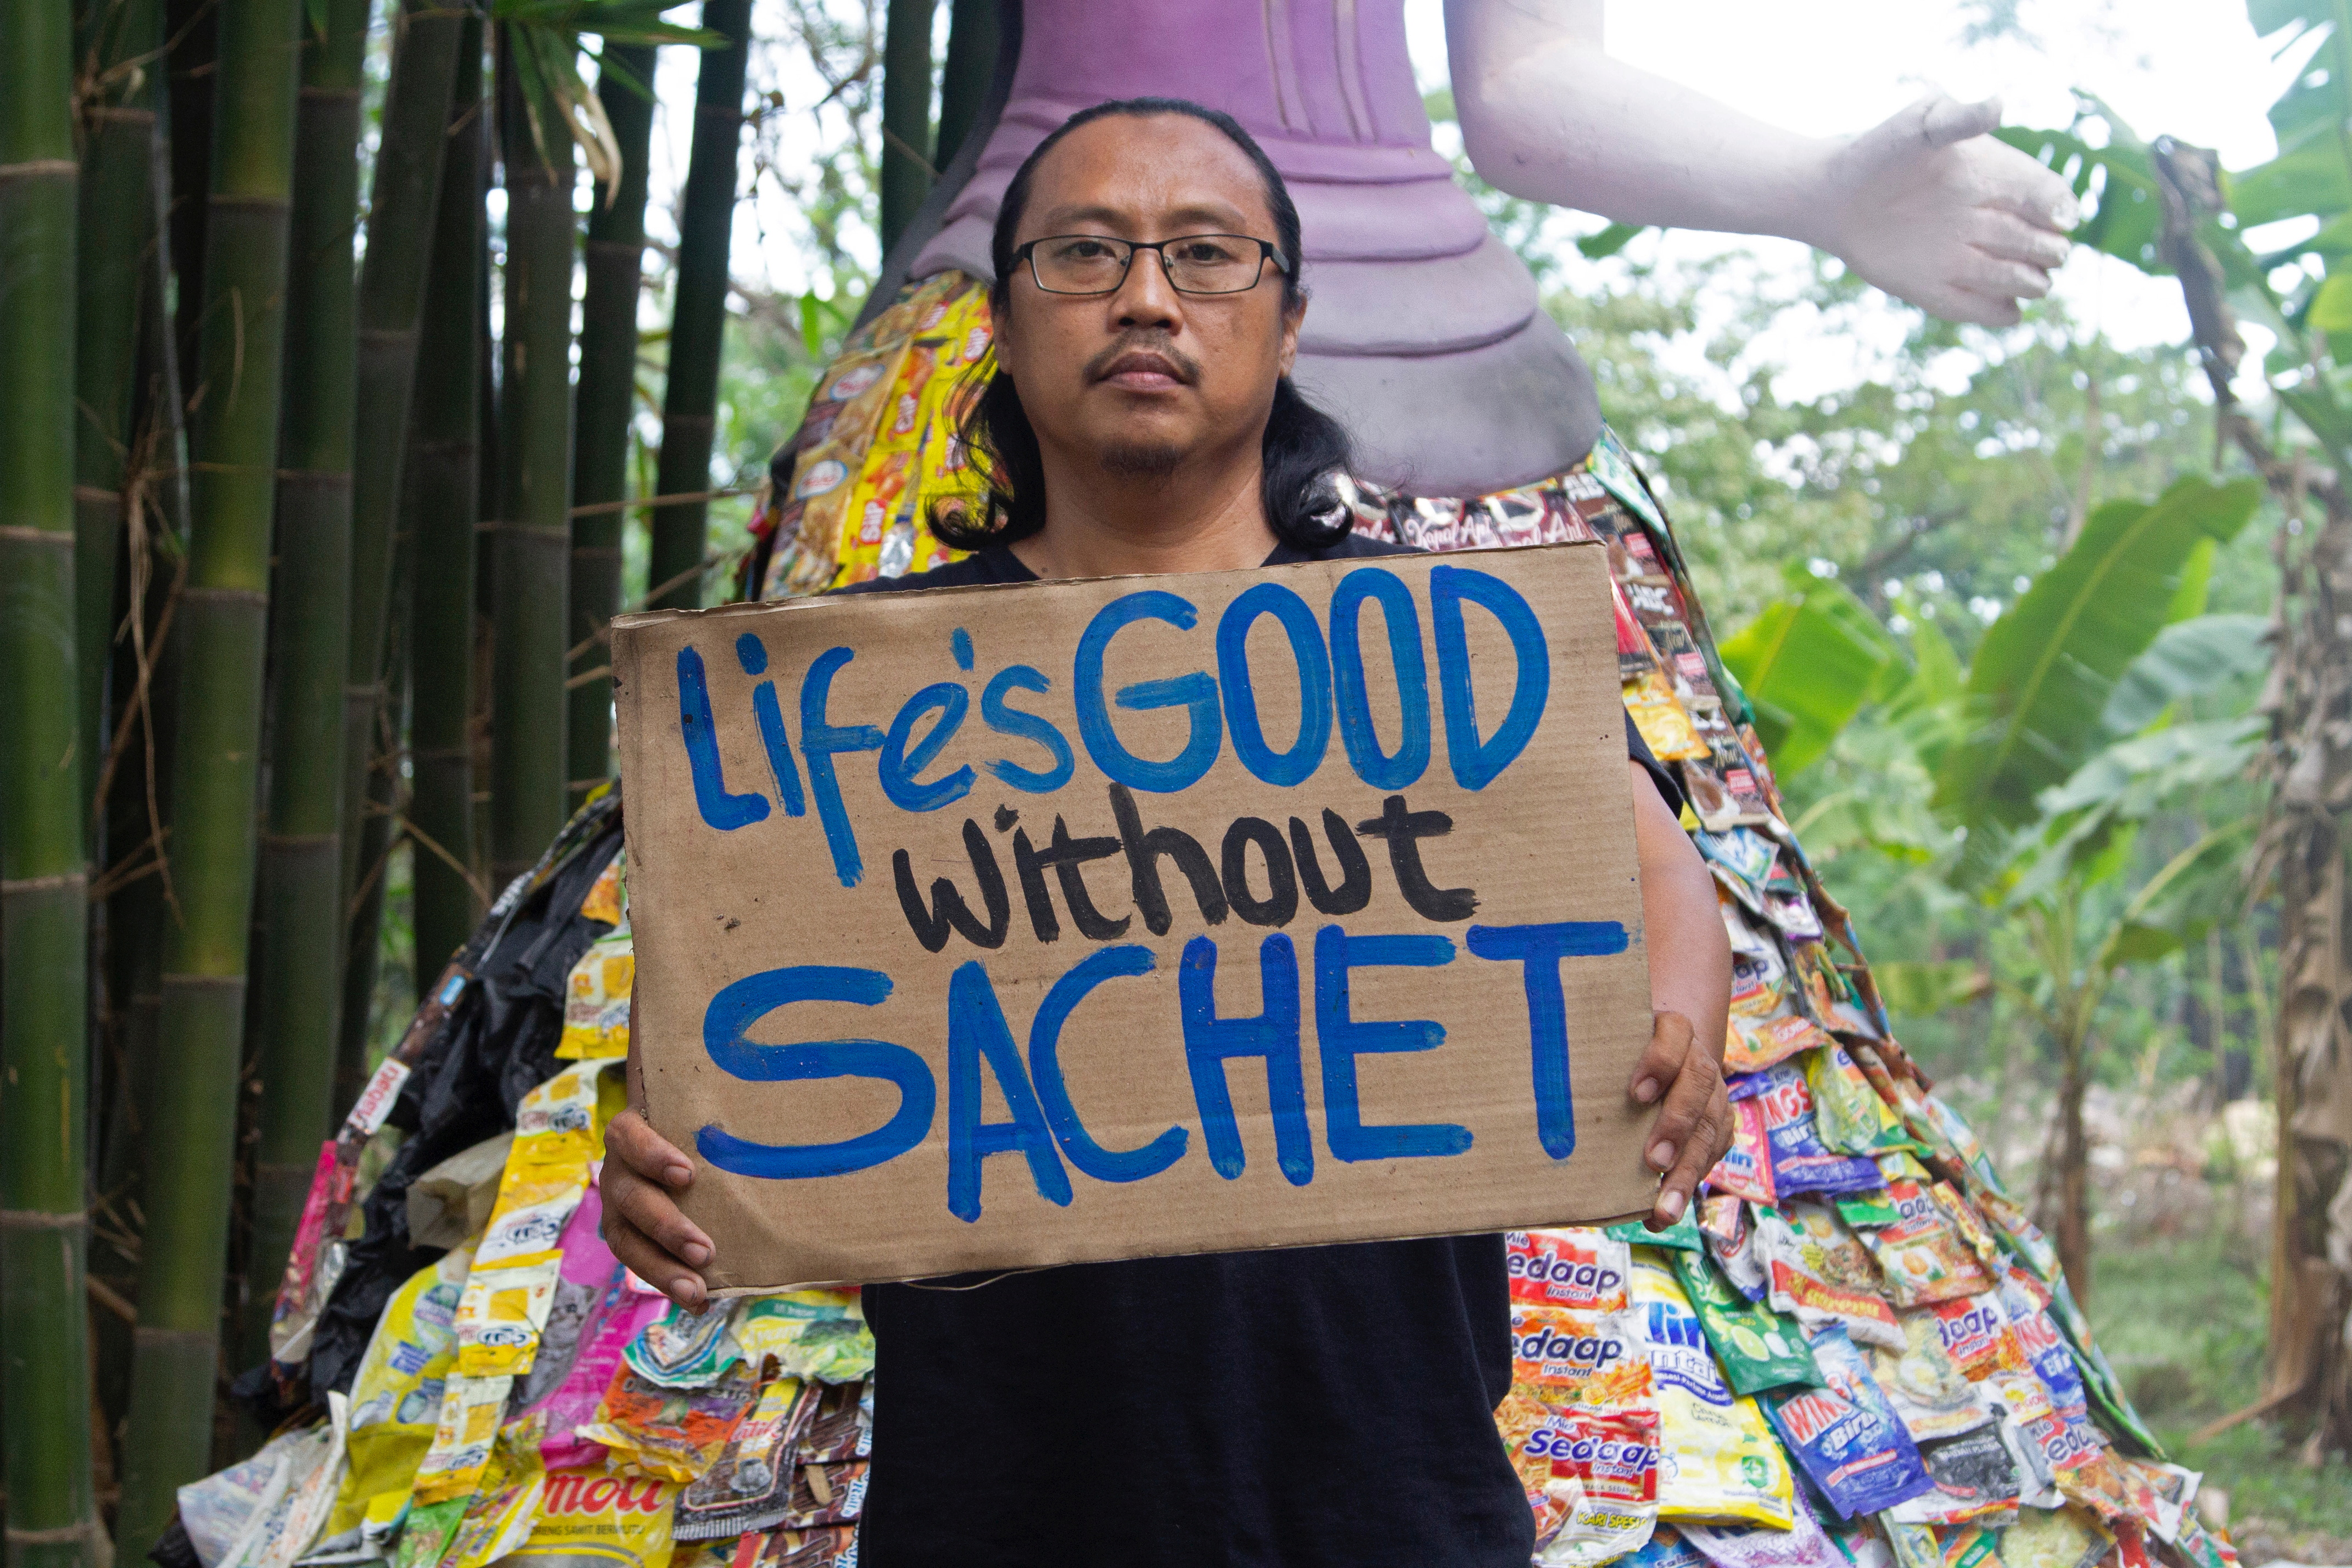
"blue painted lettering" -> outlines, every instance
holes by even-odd
[[[950,977],[948,1005],[949,1142],[948,1208],[965,1223],[977,1222],[982,1211],[982,1163],[990,1154],[1020,1153],[1025,1158],[1036,1193],[1061,1206],[1072,1203],[1072,1189],[1044,1115],[984,968],[976,959],[960,965]],[[1000,1124],[982,1121],[982,1061],[996,1079],[1013,1119]]]
[[[1140,620],[1158,620],[1188,631],[1197,624],[1197,611],[1190,602],[1166,591],[1148,590],[1122,595],[1097,613],[1081,636],[1074,662],[1074,690],[1081,738],[1097,766],[1112,780],[1143,791],[1173,794],[1199,781],[1213,764],[1222,746],[1223,730],[1216,682],[1203,671],[1131,684],[1116,693],[1116,705],[1129,711],[1180,707],[1189,710],[1191,725],[1186,744],[1174,758],[1160,763],[1138,757],[1120,742],[1112,724],[1103,689],[1104,658],[1116,633]]]
[[[898,1110],[881,1127],[850,1139],[828,1144],[764,1144],[735,1137],[714,1124],[699,1129],[696,1145],[706,1161],[732,1173],[776,1180],[839,1175],[880,1164],[919,1144],[929,1131],[936,1106],[936,1082],[921,1056],[903,1046],[875,1039],[843,1039],[776,1045],[748,1041],[746,1032],[768,1014],[796,1002],[832,1002],[874,1006],[889,995],[893,983],[879,971],[832,966],[796,966],[756,973],[722,988],[707,1007],[703,1032],[706,1052],[719,1069],[745,1081],[773,1082],[853,1077],[880,1079],[897,1086],[901,1097]]]
[[[1179,988],[1186,1058],[1213,1167],[1225,1180],[1238,1178],[1246,1161],[1226,1079],[1226,1062],[1236,1058],[1263,1058],[1266,1066],[1269,1108],[1276,1131],[1277,1165],[1292,1185],[1307,1185],[1313,1175],[1311,1136],[1306,1117],[1300,1044],[1298,981],[1295,951],[1289,937],[1277,931],[1265,938],[1259,950],[1263,1010],[1256,1017],[1219,1017],[1215,999],[1216,942],[1203,935],[1189,941],[1180,962]]]
[[[1286,787],[1300,784],[1318,771],[1328,748],[1331,724],[1331,671],[1320,627],[1307,604],[1289,587],[1271,582],[1256,584],[1234,598],[1220,619],[1217,634],[1218,679],[1223,694],[1225,716],[1236,755],[1255,776],[1270,784]],[[1272,752],[1261,727],[1246,647],[1248,633],[1257,617],[1274,616],[1288,637],[1300,689],[1300,729],[1288,752]]]
[[[959,731],[971,704],[967,689],[960,683],[941,682],[922,688],[898,710],[885,739],[878,765],[878,779],[886,795],[904,811],[919,812],[936,811],[969,794],[976,776],[969,763],[928,784],[917,779]],[[910,752],[907,744],[921,715],[933,711],[940,715]]]
[[[1476,957],[1500,962],[1520,962],[1529,1021],[1533,1089],[1539,1142],[1553,1160],[1567,1160],[1574,1151],[1576,1137],[1564,996],[1559,962],[1569,957],[1610,955],[1625,952],[1630,942],[1624,927],[1617,921],[1583,921],[1504,927],[1472,925],[1465,933],[1465,942]]]
[[[1063,975],[1048,992],[1031,1026],[1029,1051],[1031,1075],[1047,1121],[1070,1163],[1094,1180],[1117,1183],[1142,1180],[1170,1167],[1185,1152],[1190,1136],[1182,1127],[1171,1127],[1139,1149],[1117,1152],[1105,1149],[1087,1131],[1070,1098],[1058,1058],[1060,1034],[1071,1013],[1093,989],[1112,977],[1146,975],[1155,966],[1151,949],[1139,944],[1127,944],[1097,950]]]
[[[730,793],[726,787],[704,663],[698,652],[691,647],[681,647],[677,657],[680,731],[689,763],[692,784],[698,812],[708,826],[725,832],[763,820],[770,813],[769,800],[759,792]]]
[[[1050,679],[1033,667],[1014,664],[999,672],[988,683],[982,695],[982,717],[987,727],[997,733],[1035,743],[1046,751],[1054,765],[1042,771],[1018,766],[1008,759],[986,763],[989,773],[1014,788],[1034,794],[1049,794],[1066,785],[1074,774],[1075,757],[1068,741],[1049,720],[1011,707],[1006,693],[1015,689],[1042,694],[1050,690]]]
[[[1391,571],[1367,566],[1347,574],[1334,588],[1329,607],[1330,647],[1339,727],[1352,768],[1364,782],[1381,791],[1401,791],[1420,780],[1430,761],[1431,728],[1426,671],[1418,612],[1409,588]],[[1399,694],[1401,732],[1396,753],[1382,753],[1374,726],[1360,645],[1360,614],[1367,599],[1380,602]]]
[[[1430,585],[1449,760],[1454,778],[1465,790],[1481,791],[1519,755],[1535,732],[1548,700],[1550,673],[1547,641],[1533,610],[1517,591],[1501,579],[1476,570],[1440,565],[1432,568]],[[1499,620],[1512,645],[1517,663],[1516,683],[1509,709],[1493,737],[1479,740],[1473,679],[1461,605],[1465,599],[1481,605]]]
[[[1451,940],[1440,934],[1351,936],[1337,924],[1319,929],[1315,947],[1317,1039],[1321,1062],[1328,1143],[1335,1158],[1345,1161],[1459,1155],[1470,1149],[1474,1136],[1467,1128],[1447,1123],[1364,1125],[1360,1118],[1356,1058],[1363,1054],[1427,1051],[1442,1044],[1446,1031],[1430,1020],[1357,1021],[1350,1016],[1350,971],[1375,966],[1439,967],[1451,963],[1455,952]]]
[[[856,887],[862,878],[862,860],[853,827],[843,803],[834,763],[836,753],[879,750],[885,742],[882,731],[869,724],[836,726],[827,721],[825,710],[834,676],[855,658],[854,649],[836,646],[817,656],[803,677],[799,693],[803,755],[808,769],[810,786],[839,882],[845,887]]]

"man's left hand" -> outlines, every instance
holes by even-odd
[[[1664,1176],[1647,1226],[1654,1233],[1675,1225],[1694,1202],[1697,1184],[1731,1147],[1734,1128],[1724,1077],[1715,1050],[1700,1047],[1691,1022],[1675,1012],[1656,1012],[1651,1039],[1635,1068],[1630,1089],[1637,1102],[1661,1104],[1651,1132],[1646,1162]]]

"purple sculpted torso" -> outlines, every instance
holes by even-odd
[[[1424,495],[1475,495],[1556,474],[1586,453],[1600,426],[1591,376],[1564,335],[1539,307],[1534,281],[1437,155],[1410,66],[1399,0],[1025,0],[1010,98],[985,141],[977,165],[919,252],[908,277],[954,268],[990,277],[989,238],[1003,192],[1027,153],[1074,111],[1106,100],[1153,95],[1192,99],[1231,113],[1256,137],[1285,176],[1301,216],[1309,307],[1295,377],[1303,390],[1349,424],[1367,477]]]

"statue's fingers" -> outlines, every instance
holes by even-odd
[[[2081,206],[2067,181],[2034,158],[2004,143],[1986,142],[1972,150],[1979,161],[1978,174],[1983,187],[1982,205],[2009,212],[2031,225],[2057,232],[2071,230],[2081,219]]]
[[[1969,226],[1969,239],[1976,247],[1994,257],[2048,270],[2064,263],[2072,243],[2061,234],[2029,222],[2011,211],[1987,206],[1977,208]]]
[[[1990,132],[2000,124],[2002,106],[2000,98],[1990,98],[1975,103],[1963,103],[1941,94],[1926,101],[1920,122],[1921,136],[1930,146],[1943,147]]]
[[[2039,299],[2050,292],[2050,274],[2041,267],[1996,256],[1969,246],[1948,280],[1955,289],[1990,298]]]
[[[1921,301],[1932,313],[1945,320],[1988,327],[2007,327],[2016,325],[2021,318],[2021,310],[2015,297],[1992,295],[1956,287],[1940,290],[1937,301]]]

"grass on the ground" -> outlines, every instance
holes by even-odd
[[[2199,1427],[2253,1403],[2261,1392],[2269,1312],[2263,1243],[2216,1230],[2181,1237],[2103,1237],[2095,1262],[2095,1291],[2088,1309],[2097,1338],[2138,1409],[2169,1447],[2176,1461],[2205,1472],[2208,1484],[2227,1489],[2233,1522],[2263,1521],[2292,1530],[2352,1534],[2352,1467],[2339,1457],[2315,1470],[2300,1464],[2298,1436],[2266,1420],[2243,1423],[2201,1445],[2188,1440]]]

